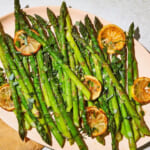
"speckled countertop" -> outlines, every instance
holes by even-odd
[[[123,29],[126,30],[128,29],[130,23],[133,22],[135,23],[135,26],[139,32],[138,39],[139,37],[139,41],[150,53],[150,0],[122,0],[72,0],[66,0],[68,6],[70,6],[73,8],[79,9],[93,14],[97,16],[99,16],[110,22],[119,26]],[[29,7],[42,6],[46,6],[53,5],[60,6],[62,0],[20,0],[21,2],[21,6],[24,7],[28,5]],[[15,0],[0,0],[1,3],[0,8],[0,17],[1,17],[11,12],[13,12],[13,1]],[[140,150],[150,150],[150,146],[145,146],[145,147]],[[46,148],[44,148],[44,150],[49,150]]]

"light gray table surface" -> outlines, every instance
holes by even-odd
[[[73,8],[79,9],[93,14],[97,16],[101,17],[108,21],[121,27],[122,29],[127,30],[129,26],[130,23],[133,22],[135,23],[135,27],[139,29],[140,36],[139,41],[150,53],[150,0],[99,0],[66,0],[68,6],[70,6]],[[42,6],[49,6],[51,5],[56,6],[60,6],[62,0],[20,0],[22,8],[23,8],[28,5],[29,7]],[[14,7],[13,2],[13,0],[0,0],[0,17],[1,17],[9,13],[13,12]],[[150,150],[150,144],[147,144],[146,146],[139,150]],[[46,148],[44,148],[44,150],[49,150]]]

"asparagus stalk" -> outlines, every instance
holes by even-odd
[[[30,15],[26,15],[29,20],[32,24],[32,28],[36,30],[37,30],[38,27],[38,32],[40,36],[41,34],[41,38],[45,41],[46,41],[46,35],[44,31],[43,32],[43,28],[42,28],[37,24],[37,20],[32,16]]]
[[[79,114],[82,119],[83,123],[83,131],[89,135],[90,137],[91,133],[91,130],[88,124],[86,116],[86,105],[84,100],[84,96],[82,92],[83,91],[78,90],[78,94],[79,106]],[[72,56],[74,56],[75,66],[76,64],[75,68],[76,68],[77,75],[80,79],[83,75],[83,70],[80,69],[78,59],[76,58],[74,53],[72,53]]]
[[[30,95],[30,94],[23,81],[22,78],[21,78],[16,66],[15,65],[15,64],[10,54],[9,53],[8,47],[6,45],[3,41],[2,37],[2,35],[1,37],[2,45],[1,45],[5,51],[5,55],[7,59],[8,61],[9,59],[8,65],[9,63],[10,68],[12,71],[12,72],[14,75],[17,81],[20,85],[23,93],[26,98],[26,100],[27,100],[31,101],[29,100],[34,98]],[[39,115],[39,112],[33,103],[33,107],[32,109],[33,113],[37,116]],[[1,30],[2,32],[2,27],[0,30]],[[2,33],[1,31],[1,36],[2,34]]]
[[[128,61],[127,76],[128,90],[128,92],[129,98],[132,99],[132,95],[131,90],[132,92],[131,88],[133,84],[133,60],[134,62],[133,58],[134,60],[133,55],[133,41],[132,43],[133,39],[134,26],[133,22],[130,26],[129,30],[127,43],[128,51]]]
[[[6,35],[6,38],[8,42],[8,44],[10,48],[11,54],[13,55],[14,59],[14,61],[18,70],[20,75],[22,78],[24,82],[26,87],[27,87],[28,90],[30,95],[32,95],[32,96],[38,105],[38,99],[36,95],[35,91],[30,79],[29,78],[24,68],[24,67],[21,62],[17,54],[13,44],[13,41],[9,35]]]
[[[94,25],[96,30],[97,36],[99,32],[103,26],[103,25],[97,17],[95,17],[94,20]]]
[[[80,64],[81,65],[84,72],[84,74],[90,75],[91,73],[82,55],[77,45],[72,36],[72,29],[71,20],[69,14],[68,14],[66,18],[66,22],[67,28],[66,37],[72,49],[73,49],[76,56]]]
[[[72,94],[73,108],[73,117],[74,123],[78,128],[79,126],[79,114],[78,103],[78,99],[77,94],[78,92],[76,87],[74,83],[73,82],[71,83],[72,89]],[[75,61],[73,56],[71,52],[69,50],[68,54],[69,56],[70,68],[71,68],[74,73],[75,71]]]
[[[105,81],[109,81],[107,83],[108,86],[105,87],[108,87],[109,91],[108,93],[109,93],[108,97],[111,97],[109,96],[113,95],[110,101],[111,102],[112,100],[112,105],[113,109],[112,113],[116,116],[114,116],[116,124],[116,128],[117,128],[116,130],[118,131],[120,127],[120,115],[119,111],[118,104],[116,97],[114,94],[114,91],[111,85],[111,81],[107,76],[107,80],[106,77],[107,75],[105,74],[107,74],[105,70],[102,72],[106,75],[104,75]],[[93,54],[91,54],[93,62],[94,62],[96,76],[99,81],[103,84],[104,87],[106,85],[104,84],[103,83],[102,74],[101,69],[102,71],[102,67],[100,63],[98,62],[97,55]],[[82,22],[80,22],[79,25],[79,29],[82,36],[88,45],[89,41],[89,34],[87,30]],[[115,111],[118,110],[115,114],[114,111]]]
[[[77,44],[79,48],[82,55],[85,59],[91,73],[92,68],[92,64],[90,62],[90,56],[89,52],[85,49],[84,48],[78,41]],[[86,35],[87,32],[86,31],[84,32],[82,32],[82,29],[84,31],[84,27],[83,29],[82,27],[83,27],[82,22],[79,22],[79,30],[81,27],[81,31],[80,33],[85,37],[87,37],[87,33]],[[80,34],[79,33],[77,29],[76,26],[73,26],[72,31],[72,33]]]
[[[115,127],[114,120],[113,116],[112,116],[110,111],[109,108],[103,107],[103,105],[100,105],[102,108],[103,109],[107,112],[107,115],[109,119],[109,129],[111,133],[112,139],[112,148],[115,149],[116,147],[116,139],[115,135],[116,131]],[[99,62],[96,57],[98,57],[94,54],[91,54],[93,63],[94,63],[95,69],[96,70],[94,70],[96,74],[95,74],[98,80],[103,84],[102,74],[101,72],[101,68],[102,68]],[[81,21],[79,24],[79,29],[82,36],[88,45],[89,41],[89,36],[87,30]],[[100,103],[104,103],[103,101],[106,101],[103,99],[105,98],[100,97],[99,100]],[[118,119],[119,121],[118,117],[116,120],[118,121],[117,123],[119,122]],[[105,105],[109,105],[106,102],[105,103]],[[77,36],[77,33],[73,33],[76,34]],[[116,106],[115,103],[114,105]]]
[[[66,124],[63,117],[62,116],[61,112],[60,111],[54,95],[52,91],[51,85],[49,84],[47,76],[43,68],[44,65],[43,60],[42,52],[40,50],[37,54],[37,61],[39,70],[40,78],[42,85],[41,84],[43,90],[43,86],[45,87],[47,88],[45,88],[48,94],[49,99],[51,104],[51,106],[54,112],[55,119],[57,123],[57,126],[64,136],[68,138],[71,138],[71,136],[66,126]],[[61,122],[61,127],[60,125]]]
[[[61,57],[59,57],[59,54],[55,53],[57,52],[51,51],[49,46],[45,46],[48,44],[44,41],[37,35],[33,32],[27,28],[24,28],[24,29],[27,33],[28,35],[35,39],[45,47],[46,51],[48,51],[53,58],[53,59],[57,60],[56,61],[68,75],[70,79],[74,82],[79,89],[80,90],[82,91],[87,98],[88,99],[90,99],[90,95],[91,95],[89,91],[85,86],[76,76],[70,69],[66,64],[64,64]]]
[[[64,2],[63,1],[60,9],[60,15],[58,20],[59,24],[59,29],[60,35],[59,33],[60,39],[60,45],[59,45],[61,52],[63,56],[63,59],[64,63],[68,65],[69,63],[68,55],[67,53],[66,40],[65,33],[66,35],[65,30],[65,19],[67,14],[66,9],[66,3]],[[65,97],[63,98],[65,98],[67,106],[66,111],[69,112],[71,111],[73,104],[72,99],[71,82],[67,74],[65,74],[67,73],[63,71],[64,79],[65,88],[64,89],[65,95],[64,93]]]
[[[5,83],[7,82],[6,76],[3,71],[4,71],[3,68],[0,67],[0,86],[1,86]]]
[[[40,24],[40,25],[43,29],[45,31],[49,34],[47,36],[48,39],[50,43],[55,43],[55,38],[52,31],[51,31],[49,23],[40,16],[39,15],[35,15],[35,16],[37,20],[38,24]],[[52,37],[50,38],[48,38],[48,37]]]
[[[19,56],[22,57],[22,62],[27,75],[28,76],[30,76],[30,70],[28,60],[29,59],[25,56]]]
[[[46,130],[45,132],[45,128],[43,126],[34,115],[29,108],[27,103],[18,85],[17,87],[17,92],[18,94],[21,98],[21,102],[29,115],[32,119],[34,122],[36,126],[36,128],[38,132],[41,136],[44,141],[49,144],[51,144],[50,141],[49,136],[49,132],[48,134]]]
[[[49,128],[53,134],[60,145],[61,146],[62,146],[64,142],[64,138],[62,136],[59,132],[53,120],[50,115],[45,103],[43,99],[42,91],[41,91],[39,78],[38,78],[37,74],[38,76],[38,71],[36,61],[37,60],[33,57],[35,56],[29,56],[29,58],[32,70],[33,79],[33,83],[36,88],[36,92],[38,97],[41,108],[42,108],[43,116],[44,117],[46,122],[49,127]]]
[[[131,106],[130,101],[127,94],[126,94],[124,90],[120,85],[118,81],[114,75],[111,69],[108,64],[105,60],[103,54],[98,45],[97,40],[94,35],[93,31],[90,31],[93,29],[89,27],[91,26],[87,26],[87,28],[91,36],[91,38],[95,46],[94,45],[95,49],[95,52],[93,53],[98,52],[100,56],[99,59],[99,60],[102,64],[102,65],[106,70],[113,83],[113,84],[116,88],[119,95],[122,101],[128,109],[128,112],[136,123],[140,129],[143,134],[148,135],[150,134],[150,132],[144,123],[144,121],[139,118],[139,116],[132,105]],[[86,24],[89,25],[89,19],[87,15],[85,19],[86,20]],[[92,53],[93,49],[88,46],[85,47],[90,50]]]
[[[130,99],[133,100],[132,97],[132,92],[131,92],[132,90],[131,89],[133,84],[134,78],[134,70],[135,72],[134,67],[135,67],[135,69],[138,67],[134,66],[133,67],[133,63],[137,61],[135,60],[134,56],[134,52],[133,41],[134,25],[133,23],[132,23],[129,28],[127,43],[128,51],[128,63],[127,76],[128,90],[128,94]],[[136,140],[138,140],[140,136],[139,134],[138,127],[136,127],[136,125],[134,121],[132,121],[134,131],[133,129],[135,137]],[[135,102],[135,107],[136,105],[137,110],[141,110],[141,109],[138,102]],[[137,111],[138,115],[139,113],[141,117],[142,116],[141,113],[141,111]],[[136,70],[135,74],[138,72]]]
[[[19,0],[15,0],[14,3],[15,9],[14,7],[15,11],[15,34],[19,29],[20,31],[22,25],[23,23],[26,27],[27,20],[25,21],[26,23],[24,23],[24,15],[22,13],[20,6]],[[21,58],[25,69],[27,74],[29,75],[29,68],[28,61],[27,57],[23,56],[20,56],[20,58]],[[19,43],[14,43],[18,46]]]
[[[15,0],[14,2],[15,10],[15,32],[16,32],[20,29],[19,20],[19,13],[20,7],[19,0]]]
[[[49,101],[51,105],[54,112],[55,119],[57,123],[57,127],[58,127],[62,134],[68,138],[71,138],[71,136],[67,128],[63,118],[57,106],[57,104],[54,96],[52,92],[52,90],[49,83],[48,84],[48,79],[46,74],[42,66],[44,66],[43,58],[42,53],[43,52],[38,52],[37,56],[37,60],[39,69],[39,73],[41,78],[42,86],[42,90],[43,88],[45,93],[45,89],[46,90],[47,95],[49,99]],[[30,19],[30,20],[33,24],[36,30],[38,30],[38,31],[40,35],[43,39],[46,38],[41,27],[37,24],[37,22],[34,17],[28,16]],[[30,59],[33,63],[34,61]],[[61,125],[60,127],[60,123],[61,121]],[[33,57],[32,58],[33,60]]]
[[[60,107],[60,111],[61,111],[63,116],[65,119],[67,123],[68,127],[69,128],[73,138],[76,142],[78,145],[80,149],[87,149],[87,148],[78,130],[75,126],[72,120],[70,115],[65,110],[65,108],[62,96],[61,95],[59,90],[59,86],[58,86],[56,86],[56,82],[59,85],[58,83],[58,79],[57,79],[56,75],[51,72],[50,72],[50,76],[51,78],[50,82],[52,86],[52,88],[57,100],[57,104],[58,103]],[[51,70],[48,71],[55,71],[56,67],[56,65],[54,64],[52,64],[53,70],[49,69]]]
[[[14,103],[16,115],[18,122],[19,134],[22,140],[23,140],[26,134],[26,132],[24,126],[24,116],[22,112],[21,105],[19,102],[19,100],[16,90],[15,86],[13,84],[13,80],[10,79],[10,77],[12,73],[9,67],[8,59],[7,59],[5,50],[7,46],[6,45],[4,41],[4,32],[2,28],[2,24],[0,22],[0,42],[1,40],[0,44],[1,42],[0,47],[0,58],[6,73],[6,75],[9,80],[9,82],[12,94],[12,99]]]
[[[85,75],[91,75],[90,69],[89,69],[87,64],[78,47],[74,39],[73,40],[72,31],[71,19],[69,15],[70,14],[67,14],[66,19],[66,24],[67,28],[66,35],[67,40],[71,48],[74,50],[75,56],[78,60],[82,68]],[[93,105],[91,101],[88,101],[88,105],[90,106]]]
[[[41,17],[37,15],[36,14],[37,21],[41,26],[44,30],[44,28],[48,30],[45,31],[48,32],[49,35],[47,40],[49,41],[49,44],[53,45],[55,50],[59,51],[59,46],[58,48],[57,42],[51,30],[47,24],[47,22]],[[55,68],[57,68],[58,76],[59,76],[59,80],[61,87],[63,97],[66,102],[65,95],[65,85],[63,73],[61,68],[56,66],[58,66],[58,64],[57,63],[53,61],[52,63],[54,64]],[[55,71],[56,73],[56,70]]]
[[[53,27],[56,35],[56,38],[59,44],[60,44],[60,38],[59,34],[60,36],[59,28],[58,21],[54,13],[48,8],[47,9],[47,14],[49,21]]]
[[[128,86],[128,92],[130,96],[129,96],[132,100],[131,89],[132,84],[133,86],[133,81],[137,79],[138,77],[138,71],[136,59],[134,55],[134,40],[133,42],[134,38],[133,40],[134,28],[134,24],[132,23],[129,28],[127,43],[128,51],[128,83],[129,81]],[[142,117],[142,111],[139,103],[135,101],[136,109],[139,115]]]

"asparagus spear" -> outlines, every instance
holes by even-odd
[[[95,17],[94,20],[94,24],[97,34],[97,36],[99,32],[103,26],[103,25],[97,17]]]
[[[88,48],[92,54],[92,48],[89,48],[89,46],[87,46],[87,44],[84,41],[78,38],[76,40],[79,40],[83,45],[85,45],[86,48]],[[104,63],[105,62],[106,65],[106,63],[103,57],[102,60],[100,60],[101,57],[99,57],[97,56],[98,59],[99,61]],[[135,148],[135,142],[133,140],[130,141],[134,143],[130,145],[133,146]],[[107,67],[105,65],[103,65],[104,68],[108,68],[108,64],[107,64]],[[112,74],[112,72],[110,72],[110,68],[109,68],[109,76],[110,76],[110,74]],[[145,130],[147,132],[148,135],[148,131],[145,126]],[[133,136],[129,138],[133,139]],[[119,83],[118,83],[118,86],[120,86]],[[139,125],[139,121],[138,121],[138,125]],[[97,51],[98,51],[98,48],[97,48]],[[95,55],[97,55],[96,53]],[[103,54],[101,56],[103,56]],[[113,76],[111,75],[111,77]],[[133,107],[132,109],[134,109]],[[124,110],[123,108],[122,110]],[[96,40],[95,40],[96,43]],[[93,36],[94,37],[94,35]],[[114,79],[114,77],[113,78]],[[123,107],[124,108],[124,106]],[[133,111],[135,111],[133,110]],[[91,29],[91,28],[90,28]],[[108,70],[107,70],[108,71]],[[116,80],[116,79],[115,79]],[[117,81],[118,82],[118,81]],[[129,128],[128,128],[129,129]],[[131,131],[131,130],[130,130]],[[147,130],[147,131],[146,130]],[[132,132],[131,132],[132,133]]]
[[[128,61],[127,76],[128,90],[128,92],[129,98],[132,99],[132,95],[131,90],[132,92],[131,88],[133,84],[133,60],[134,62],[133,58],[134,60],[133,55],[133,42],[132,44],[133,38],[134,26],[133,22],[130,26],[128,34],[129,34],[128,37],[127,43],[128,51]]]
[[[131,89],[133,84],[134,78],[134,71],[133,62],[137,62],[136,61],[134,57],[134,52],[133,41],[134,25],[133,23],[132,23],[129,28],[127,43],[128,51],[128,62],[127,75],[128,91],[129,98],[132,100],[133,100],[132,97]],[[135,135],[135,139],[138,140],[140,136],[139,133],[138,128],[135,123],[136,122],[132,121],[134,134]],[[140,107],[138,102],[133,103],[136,105],[136,109],[137,107],[139,111],[140,109]],[[143,116],[141,114],[141,111],[137,113],[141,115],[139,116]]]
[[[54,13],[48,8],[47,9],[47,14],[49,21],[52,25],[54,29],[56,36],[56,38],[59,44],[60,44],[60,38],[59,33],[60,35],[59,28],[58,21]]]
[[[61,112],[63,112],[62,114],[65,119],[67,123],[68,127],[69,128],[73,138],[76,142],[78,145],[80,149],[87,149],[87,148],[78,130],[75,126],[72,120],[70,115],[65,110],[64,103],[62,99],[63,99],[61,95],[59,90],[59,86],[58,86],[56,86],[56,82],[59,85],[58,82],[56,75],[51,72],[50,72],[50,76],[51,78],[50,82],[52,86],[52,88],[57,100],[58,105],[59,104]],[[56,66],[55,64],[52,64],[53,70],[50,69],[49,71],[52,71],[54,70],[55,72]]]
[[[36,91],[39,101],[41,108],[42,108],[43,116],[44,117],[46,122],[49,127],[49,128],[54,135],[56,139],[60,145],[61,146],[62,146],[64,142],[64,138],[62,136],[59,132],[53,120],[50,115],[45,103],[43,99],[43,97],[41,89],[39,85],[40,85],[40,83],[39,79],[37,75],[38,75],[38,71],[36,61],[37,60],[33,57],[35,56],[29,56],[29,58],[32,70],[33,80],[34,86],[36,87]]]
[[[136,59],[134,55],[134,43],[133,39],[134,29],[134,24],[132,23],[129,28],[127,43],[128,51],[128,77],[127,75],[128,79],[128,90],[129,96],[132,100],[131,89],[132,84],[133,86],[133,82],[136,78],[137,80],[138,75],[138,71]],[[135,101],[135,103],[138,114],[142,117],[142,111],[139,103]]]
[[[67,65],[63,63],[62,59],[59,55],[59,54],[55,52],[50,50],[49,48],[50,47],[46,45],[48,44],[37,35],[33,32],[27,28],[24,28],[24,29],[27,33],[28,35],[35,39],[45,47],[46,51],[48,51],[53,58],[53,59],[57,60],[56,61],[68,75],[69,77],[76,85],[84,94],[87,98],[88,99],[89,99],[91,94],[90,93],[88,89],[87,89],[83,83],[81,83],[81,82],[76,76],[70,69]]]
[[[72,81],[71,84],[72,90],[72,94],[73,108],[73,117],[74,123],[78,128],[79,126],[79,115],[78,100],[77,93],[78,93],[77,89],[74,83]],[[75,71],[75,61],[73,56],[71,52],[69,50],[68,54],[69,56],[70,68],[71,68],[74,73]]]
[[[48,94],[50,100],[51,106],[54,112],[55,117],[57,124],[57,125],[59,129],[65,137],[70,138],[71,138],[70,134],[66,126],[66,123],[64,122],[64,118],[63,118],[61,113],[63,112],[60,112],[59,108],[54,95],[53,94],[51,86],[48,81],[47,75],[46,74],[44,70],[43,71],[43,66],[44,66],[42,53],[40,50],[37,55],[37,61],[39,70],[40,78],[42,83],[41,87],[42,85],[42,89],[44,85],[47,88],[45,88]],[[60,125],[61,122],[61,127]]]
[[[36,14],[35,15],[35,16],[37,20],[38,24],[40,24],[40,25],[43,29],[43,30],[49,34],[47,36],[48,39],[50,43],[55,43],[55,38],[52,31],[51,31],[50,27],[49,22],[48,22],[45,20],[40,16]],[[50,37],[52,38],[48,38],[48,37]]]
[[[9,52],[8,48],[4,42],[2,44],[4,51],[5,49],[5,53],[7,60],[9,60],[9,63],[8,61],[11,70],[12,70],[12,72],[15,76],[17,81],[20,85],[23,93],[26,98],[26,100],[29,100],[30,102],[30,99],[33,99],[31,95],[25,85],[21,77],[20,76],[20,75],[11,56],[9,53]],[[39,115],[39,112],[33,103],[33,110],[32,108],[33,113],[37,116]],[[1,28],[0,30],[2,30]]]
[[[40,75],[42,84],[42,89],[46,90],[47,96],[48,94],[49,101],[51,105],[54,112],[55,119],[57,123],[57,125],[59,129],[64,136],[68,138],[71,138],[71,136],[67,128],[63,118],[58,108],[57,109],[57,104],[55,98],[53,94],[50,86],[48,82],[47,76],[44,71],[42,66],[44,66],[43,58],[42,53],[43,52],[38,52],[37,57],[37,59],[39,70]],[[34,26],[37,31],[38,31],[40,35],[43,39],[46,38],[41,27],[38,25],[36,19],[30,16],[27,16],[31,19],[30,20]],[[32,58],[30,57],[32,62],[34,62],[33,60],[33,56]],[[61,125],[60,127],[60,123],[61,121]]]
[[[72,49],[73,49],[76,56],[80,64],[81,65],[84,72],[84,74],[90,75],[91,73],[82,55],[77,45],[72,36],[72,32],[71,34],[72,30],[71,21],[69,14],[68,14],[66,18],[67,28],[66,37]]]
[[[95,49],[95,52],[98,52],[100,56],[99,59],[99,60],[102,64],[102,65],[106,70],[113,83],[113,84],[116,88],[119,95],[122,100],[122,101],[128,109],[128,112],[136,123],[140,129],[143,134],[148,135],[150,134],[150,132],[144,123],[144,121],[139,118],[139,116],[132,105],[131,106],[130,101],[127,94],[126,94],[124,90],[120,85],[118,81],[114,75],[111,69],[108,64],[105,60],[102,52],[99,47],[96,39],[92,30],[93,29],[89,27],[91,26],[87,26],[87,28],[90,34],[91,38],[91,39],[93,42],[95,46],[94,45]],[[87,25],[89,25],[89,19],[87,15],[85,18],[85,20]],[[93,51],[89,46],[85,46],[92,52]]]
[[[43,126],[34,115],[29,108],[27,103],[21,91],[19,86],[17,86],[17,92],[21,99],[21,102],[25,108],[27,112],[34,122],[36,126],[36,128],[38,132],[41,136],[44,141],[49,144],[51,144],[50,141],[49,136],[49,132],[48,134],[46,130],[45,132],[45,128]]]
[[[59,29],[60,35],[59,33],[60,39],[60,45],[59,45],[62,55],[63,55],[63,59],[64,63],[68,65],[69,63],[68,55],[67,53],[66,40],[65,33],[66,35],[65,30],[65,22],[66,24],[65,19],[67,14],[66,9],[66,3],[64,2],[63,1],[60,9],[60,15],[58,20],[59,24]],[[71,111],[73,104],[72,99],[71,82],[67,74],[65,74],[67,73],[63,71],[65,88],[64,90],[65,94],[64,93],[65,97],[63,98],[65,98],[67,106],[66,111],[69,112]]]
[[[79,109],[80,117],[82,118],[83,124],[83,131],[89,135],[90,137],[91,133],[91,129],[89,125],[88,124],[86,114],[86,109],[83,93],[79,90],[78,89],[78,93],[79,105]],[[83,75],[83,71],[82,74],[80,70],[77,66],[79,65],[79,63],[76,57],[75,58],[75,54],[74,53],[74,58],[76,65],[77,74],[80,79]]]
[[[45,28],[49,35],[48,34],[48,39],[47,39],[49,42],[49,44],[54,46],[54,49],[58,49],[56,50],[59,51],[59,46],[58,48],[57,42],[49,26],[48,26],[46,21],[41,17],[37,15],[36,14],[37,21],[41,26],[43,29]],[[64,77],[62,71],[63,70],[59,67],[56,66],[58,66],[56,62],[53,61],[52,63],[57,67],[53,67],[58,69],[55,70],[55,72],[58,72],[59,80],[61,87],[62,94],[65,101],[65,99],[64,92],[65,94],[64,90],[65,92],[65,86]]]
[[[66,42],[65,35],[65,20],[67,13],[66,4],[63,2],[61,6],[60,12],[60,16],[58,20],[59,22],[59,28],[57,24],[57,19],[54,15],[51,10],[47,9],[47,12],[49,19],[53,26],[54,27],[56,36],[59,42],[60,48],[61,49],[64,60],[64,63],[68,64],[67,50],[66,47],[65,40]],[[70,79],[69,79],[67,74],[64,72],[63,71],[64,79],[64,80],[62,84],[63,86],[64,84],[64,88],[62,85],[63,90],[63,95],[65,102],[66,100],[67,105],[67,109],[65,109],[69,112],[70,111],[72,107],[71,92],[71,84],[73,83],[70,83]]]
[[[0,67],[0,86],[1,86],[5,83],[7,82],[6,76],[3,71],[4,71],[3,68]]]
[[[66,28],[67,26],[66,37],[68,42],[71,48],[74,50],[75,56],[78,60],[80,64],[85,75],[91,75],[90,69],[88,67],[86,62],[79,49],[78,46],[73,38],[72,34],[72,30],[71,19],[69,15],[69,12],[66,17]],[[91,101],[88,101],[88,104],[89,106],[93,105]]]
[[[19,13],[20,7],[19,0],[15,0],[14,2],[15,12],[15,32],[19,30],[20,29],[19,20]]]
[[[84,49],[84,48],[78,41],[77,44],[80,50],[82,55],[85,59],[89,68],[89,69],[91,73],[92,68],[92,64],[90,62],[90,52],[89,54],[88,50]],[[88,36],[87,32],[85,30],[84,26],[80,20],[79,24],[79,28],[80,32],[81,33],[83,37],[85,37],[88,42],[89,42],[91,41],[87,38]],[[73,26],[72,31],[72,33],[80,34],[79,33],[77,29],[76,26]]]
[[[19,134],[22,140],[23,140],[26,134],[26,132],[24,126],[24,116],[22,112],[21,105],[19,102],[19,100],[16,90],[15,86],[13,84],[13,80],[10,79],[11,74],[12,76],[12,71],[10,70],[8,61],[6,60],[8,60],[6,56],[5,50],[7,47],[4,41],[4,32],[2,28],[2,24],[0,22],[0,42],[1,40],[0,44],[1,42],[0,47],[0,58],[6,73],[6,75],[9,80],[9,82],[12,94],[12,99],[14,103],[16,114],[16,115],[18,122]]]
[[[110,99],[110,103],[112,100],[112,105],[113,109],[112,114],[113,112],[114,116],[116,124],[116,129],[117,127],[116,131],[118,131],[120,127],[120,115],[119,111],[118,104],[116,97],[114,94],[114,91],[111,85],[111,82],[109,78],[108,77],[106,78],[107,75],[106,74],[107,74],[104,69],[103,72],[105,75],[103,75],[105,79],[104,81],[106,82],[107,80],[107,84],[106,88],[107,86],[109,90],[108,94],[109,93],[108,97],[112,96],[111,101]],[[94,62],[96,76],[98,80],[102,83],[105,90],[105,84],[103,84],[103,82],[102,75],[102,71],[101,73],[102,67],[100,63],[99,63],[96,55],[95,54],[91,54],[93,62]],[[89,41],[89,34],[87,30],[81,21],[79,24],[79,29],[82,36],[88,45]],[[114,115],[114,111],[115,111],[118,110],[115,114]]]
[[[14,5],[15,9],[14,7],[15,13],[15,33],[19,30],[21,29],[22,24],[26,25],[26,23],[27,23],[27,19],[25,22],[26,22],[25,24],[24,22],[24,20],[22,23],[22,19],[23,21],[24,19],[24,15],[22,13],[20,6],[19,0],[15,0],[14,3]],[[20,56],[20,59],[22,59],[23,64],[27,74],[29,75],[29,69],[28,60],[26,56]],[[18,46],[19,46],[19,43],[14,43]]]
[[[7,37],[8,44],[10,48],[11,54],[13,55],[14,59],[14,61],[20,74],[20,75],[22,78],[24,82],[26,87],[28,87],[26,88],[28,89],[30,96],[31,94],[38,105],[38,99],[35,93],[35,91],[30,79],[29,78],[20,60],[17,54],[13,44],[13,39],[12,41],[11,37],[8,36],[10,35],[6,35],[6,39]]]
[[[109,119],[109,125],[108,125],[110,129],[109,130],[111,131],[112,139],[112,146],[114,150],[116,147],[115,133],[116,133],[114,121],[112,120],[114,120],[113,117],[110,112],[109,108],[103,107],[103,105],[100,106],[107,112],[107,115]],[[101,70],[101,66],[97,59],[95,54],[91,54],[92,58],[93,63],[94,61],[96,75],[97,79],[102,83],[103,83],[102,78]],[[88,45],[89,42],[90,44],[89,40],[89,36],[87,31],[85,27],[82,22],[79,22],[79,29],[82,36]],[[105,101],[103,97],[103,100],[101,96],[99,99],[100,103],[104,103],[102,102]],[[74,31],[74,35],[75,33],[77,37],[78,36],[80,35],[77,35],[77,31],[76,33]],[[106,103],[104,104],[108,106],[108,104]]]

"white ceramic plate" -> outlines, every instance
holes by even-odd
[[[149,67],[150,63],[150,55],[136,40],[135,42],[135,52],[138,64],[139,70],[139,76],[143,76],[150,77],[150,71]],[[52,142],[52,146],[47,145],[40,137],[38,133],[37,133],[35,129],[32,129],[32,130],[28,132],[27,136],[31,139],[39,143],[54,149],[57,150],[77,150],[78,148],[76,144],[70,146],[68,142],[66,142],[63,148],[61,148],[53,137]],[[111,138],[109,134],[106,138],[106,144],[107,145],[103,146],[97,142],[97,141],[90,138],[86,137],[85,141],[89,149],[90,150],[111,150]],[[4,121],[10,126],[16,130],[18,129],[17,121],[15,116],[13,112],[7,112],[0,108],[0,118]],[[4,27],[5,31],[6,32],[13,36],[14,36],[14,18],[13,14],[8,14],[0,19]],[[94,15],[92,15],[82,11],[73,9],[71,9],[73,8],[69,9],[73,23],[76,21],[83,20],[85,15],[88,14],[92,20],[94,19]],[[46,11],[46,7],[37,7],[33,8],[25,9],[25,11],[29,14],[34,15],[32,14],[37,14],[47,19]],[[143,106],[145,113],[144,119],[149,128],[150,128],[150,104],[146,104],[148,105]],[[128,142],[125,138],[120,142],[119,146],[120,150],[128,150]],[[138,147],[150,141],[150,137],[145,137],[140,139],[137,143]],[[59,13],[59,7],[55,7],[51,6],[49,8],[54,11],[57,16]],[[104,25],[110,23],[106,21],[101,18],[100,19]],[[128,23],[127,26],[129,26]]]

